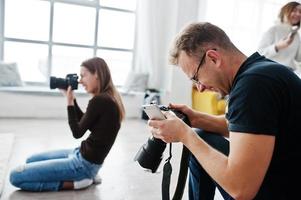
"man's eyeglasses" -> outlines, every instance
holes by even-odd
[[[201,66],[204,62],[206,55],[206,51],[205,53],[201,59],[196,71],[193,77],[189,79],[195,84],[199,84],[198,85],[202,84],[198,79],[198,73]]]

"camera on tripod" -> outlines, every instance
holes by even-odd
[[[145,144],[142,145],[142,146],[137,153],[134,159],[136,161],[144,168],[151,170],[152,174],[156,172],[163,158],[163,153],[166,147],[166,143],[160,139],[154,138],[155,137],[150,137]],[[187,125],[191,125],[190,124],[188,117],[183,113],[179,111],[165,106],[153,104],[149,104],[151,105],[143,105],[144,110],[149,118],[154,119],[165,119],[165,117],[161,111],[171,111],[175,113],[175,115],[185,122]]]
[[[50,89],[54,89],[58,88],[60,89],[64,89],[66,90],[70,85],[72,90],[78,89],[78,75],[76,74],[68,74],[67,73],[66,78],[59,78],[52,76],[50,78]]]

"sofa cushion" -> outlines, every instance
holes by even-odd
[[[0,86],[22,86],[23,84],[23,83],[20,76],[17,65],[16,63],[10,63],[0,62]]]
[[[130,91],[143,92],[146,90],[148,81],[148,74],[132,72],[130,72],[122,89],[125,91],[130,92]]]

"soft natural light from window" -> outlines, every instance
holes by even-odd
[[[80,65],[83,61],[92,57],[93,57],[93,50],[88,48],[67,47],[65,46],[53,46],[53,53],[52,70],[51,75],[54,76],[64,77],[67,75],[65,74],[74,73],[79,73],[80,69]]]
[[[119,85],[123,85],[130,70],[132,66],[132,53],[130,52],[115,51],[105,50],[98,50],[96,55],[104,59],[107,63],[111,71],[112,77],[114,84]]]
[[[36,84],[48,84],[49,76],[65,77],[69,73],[78,73],[81,62],[87,59],[98,55],[106,59],[112,72],[113,79],[116,84],[120,85],[124,84],[126,77],[132,67],[132,63],[134,50],[135,26],[135,18],[136,0],[30,0],[2,0],[4,7],[0,9],[0,13],[4,8],[4,21],[0,21],[0,28],[3,27],[3,33],[0,29],[0,60],[16,62],[19,68],[22,80],[26,82],[33,82]]]
[[[100,9],[99,20],[98,46],[99,45],[105,47],[109,47],[122,48],[131,49],[133,48],[134,40],[134,29],[135,21],[134,14],[130,13],[122,13],[118,11],[116,11]]]
[[[56,42],[68,43],[79,44],[93,45],[94,41],[95,25],[95,18],[96,12],[95,8],[74,5],[70,5],[61,3],[56,3],[54,9],[54,18],[53,37],[53,41]]]
[[[228,35],[235,45],[240,49],[247,55],[251,54],[257,50],[260,40],[264,32],[274,24],[277,19],[280,9],[283,5],[290,1],[280,0],[226,0],[228,1],[220,0],[208,0],[206,4],[206,15],[205,20],[217,25],[223,29]]]
[[[49,39],[49,31],[50,11],[49,6],[50,6],[49,2],[45,1],[29,0],[24,1],[16,0],[9,0],[5,2],[5,29],[4,27],[5,32],[5,36],[8,37],[26,39],[42,40],[45,41]]]
[[[131,10],[135,10],[136,8],[136,0],[100,0],[100,5],[103,6],[119,8],[124,9]]]
[[[47,81],[47,73],[48,67],[47,63],[48,51],[48,45],[24,43],[10,42],[5,42],[5,49],[4,60],[11,62],[17,62],[20,74],[23,81],[36,82],[43,82]]]

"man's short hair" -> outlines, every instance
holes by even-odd
[[[187,55],[199,57],[203,54],[206,50],[215,48],[217,49],[221,48],[230,51],[237,50],[237,49],[223,30],[216,26],[210,23],[207,22],[203,23],[192,23],[185,27],[177,36],[174,41],[174,43],[170,51],[170,57],[169,59],[171,64],[178,65],[178,58],[181,51],[187,52]]]

